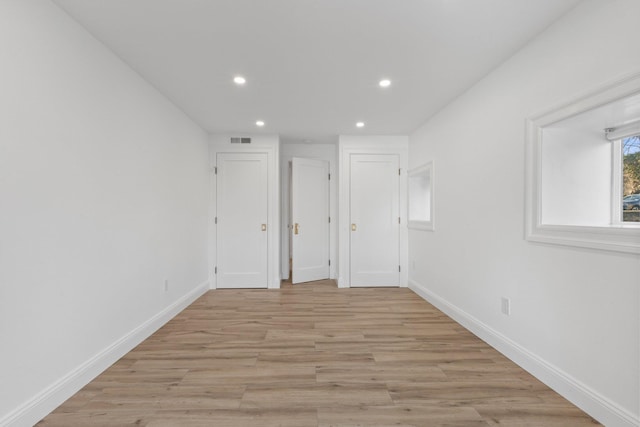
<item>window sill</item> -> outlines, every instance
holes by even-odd
[[[408,223],[408,227],[409,229],[425,231],[434,231],[434,225],[433,221],[425,221],[413,220],[409,220]]]
[[[528,230],[526,237],[528,241],[569,246],[588,248],[609,251],[636,254],[640,255],[640,225],[630,224],[618,224],[606,227],[572,226],[562,225],[539,225]]]

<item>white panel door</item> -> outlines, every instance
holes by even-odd
[[[217,256],[217,288],[266,288],[268,284],[268,266],[267,209],[268,191],[267,154],[239,153],[217,153],[217,186],[216,190],[217,222],[216,252]]]
[[[397,155],[351,154],[350,159],[350,286],[399,286],[399,183],[399,159]]]
[[[292,221],[293,226],[292,243],[292,284],[325,279],[329,279],[329,164],[325,161],[312,159],[292,158]]]

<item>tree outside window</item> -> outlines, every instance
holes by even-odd
[[[640,216],[637,211],[640,211],[640,134],[634,136],[622,139],[623,161],[623,222],[640,222]]]

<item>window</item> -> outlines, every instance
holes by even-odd
[[[640,222],[640,134],[624,138],[620,140],[622,155],[622,188],[623,192],[622,207],[622,222]]]
[[[526,238],[531,241],[568,245],[640,254],[640,207],[635,208],[635,195],[640,193],[640,75],[635,75],[605,86],[576,100],[527,120]]]
[[[408,189],[409,195],[408,199],[409,207],[408,211],[409,215],[408,227],[411,229],[430,230],[434,230],[433,189],[433,161],[409,171],[408,176]]]

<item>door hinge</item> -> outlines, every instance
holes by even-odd
[[[214,274],[217,274],[217,265],[214,269]]]
[[[331,217],[328,217],[328,223],[331,223]]]
[[[331,263],[331,260],[328,260],[328,264],[330,267]]]
[[[215,217],[214,222],[216,225],[217,223],[217,217]]]
[[[398,175],[401,175],[401,168],[399,168],[398,171]]]
[[[398,224],[401,224],[401,219],[402,218],[398,217]]]
[[[214,167],[214,174],[217,175],[217,167],[218,166]]]
[[[399,264],[398,269],[398,271],[401,272],[401,267]]]
[[[331,175],[329,172],[328,176],[328,180],[331,180]]]

